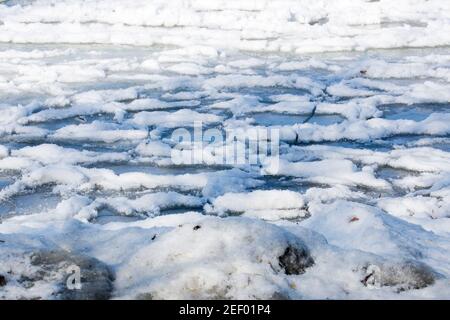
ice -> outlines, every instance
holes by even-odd
[[[120,190],[145,188],[152,189],[160,187],[176,186],[189,189],[200,189],[207,186],[208,178],[206,174],[187,174],[174,176],[166,175],[155,175],[138,172],[129,172],[116,175],[112,170],[94,168],[90,169],[77,166],[63,165],[60,164],[56,165],[51,165],[41,168],[32,171],[13,184],[0,191],[0,198],[9,197],[22,191],[28,188],[32,188],[49,184],[53,184],[60,185],[62,193],[72,189],[84,190],[86,191],[98,188],[106,190]]]
[[[7,285],[0,287],[1,299],[219,299],[448,299],[450,295],[450,73],[448,1],[284,0],[267,1],[177,0],[170,1],[64,0],[9,0],[0,3],[0,273]],[[85,289],[74,292],[65,288],[66,268],[73,263],[86,267]],[[193,137],[202,124],[202,143],[190,144],[173,133],[178,129]],[[236,149],[243,162],[223,160]],[[209,128],[223,137],[211,139]],[[280,140],[267,135],[268,131],[280,134]],[[176,154],[182,161],[172,161]]]
[[[122,140],[141,140],[146,138],[149,133],[145,130],[133,129],[133,128],[113,123],[106,123],[97,120],[89,124],[69,125],[59,129],[54,132],[51,137],[57,140],[85,140],[100,141],[108,143],[116,142]]]
[[[181,74],[189,75],[193,75],[206,74],[212,73],[212,70],[209,69],[198,65],[193,63],[179,63],[181,64],[176,64],[166,69],[169,71]]]
[[[17,161],[22,158],[26,159],[30,159],[45,165],[62,163],[73,164],[83,163],[84,164],[90,164],[98,162],[124,162],[129,160],[129,156],[127,154],[119,153],[104,153],[89,151],[85,150],[81,151],[69,148],[64,148],[54,144],[41,144],[37,146],[30,146],[15,150],[11,150],[11,156],[16,158]]]
[[[0,145],[0,158],[2,159],[8,156],[9,155],[9,151],[7,147]]]
[[[183,195],[175,192],[148,194],[133,200],[124,197],[108,198],[98,198],[88,206],[82,209],[76,216],[77,219],[86,220],[91,220],[97,215],[99,210],[105,207],[113,209],[115,212],[126,215],[141,215],[154,216],[160,214],[160,211],[175,208],[197,208],[202,206],[202,200],[196,197]]]
[[[389,137],[394,135],[407,134],[436,135],[446,135],[450,133],[450,129],[448,125],[450,118],[449,113],[433,113],[425,119],[421,121],[407,120],[392,120],[377,118],[370,119],[364,121],[344,122],[327,126],[323,126],[315,124],[297,124],[290,127],[283,127],[281,133],[283,139],[289,140],[293,137],[298,137],[297,140],[306,142],[317,141],[335,141],[345,139],[361,141],[365,141]]]
[[[271,158],[263,169],[261,174],[278,175],[284,175],[297,177],[312,182],[331,185],[338,184],[352,186],[359,186],[386,189],[390,188],[389,183],[381,179],[377,179],[374,175],[373,169],[368,166],[364,167],[359,170],[352,161],[340,160],[336,161],[332,160],[327,160],[308,162],[289,162],[282,159],[276,166],[273,160]],[[323,172],[327,172],[324,176]]]
[[[174,1],[169,2],[136,0],[128,6],[118,1],[98,1],[94,3],[79,1],[63,1],[55,4],[44,0],[25,5],[1,6],[0,17],[3,23],[0,29],[1,41],[23,43],[88,43],[150,45],[154,44],[194,46],[195,50],[184,51],[189,54],[198,53],[210,56],[218,53],[212,49],[203,49],[203,47],[231,47],[236,49],[293,52],[316,52],[346,50],[362,50],[372,48],[418,47],[444,45],[450,42],[444,30],[448,23],[445,15],[448,5],[445,1],[437,0],[425,3],[406,0],[394,3],[387,1],[368,2],[362,0],[350,2],[343,0],[331,5],[324,1],[303,0],[299,3],[294,1],[260,1],[256,2],[222,1],[191,0],[186,2]]]
[[[308,214],[304,209],[304,200],[302,195],[288,190],[259,190],[249,193],[227,193],[214,199],[211,207],[205,209],[210,212],[216,212],[219,214],[233,213],[231,214],[243,213],[244,216],[255,217],[267,220],[278,220],[282,218],[294,218],[303,217]]]
[[[143,142],[139,144],[136,148],[136,151],[139,155],[147,157],[157,156],[162,157],[170,157],[172,149],[170,145],[163,143],[159,141],[146,141],[148,142]]]
[[[131,122],[139,126],[156,126],[172,128],[175,127],[182,127],[188,125],[192,125],[196,122],[201,122],[207,124],[220,122],[221,117],[213,114],[205,114],[199,113],[195,111],[187,109],[182,109],[171,113],[162,111],[146,112],[141,112],[136,114],[133,118]]]

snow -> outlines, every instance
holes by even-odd
[[[355,1],[295,0],[226,1],[218,0],[129,1],[107,0],[8,0],[0,3],[0,273],[7,282],[0,289],[0,299],[69,299],[74,297],[128,299],[450,299],[450,67],[449,2],[444,0]],[[86,267],[85,288],[75,293],[64,287],[65,269],[72,263]],[[202,123],[201,144],[178,140],[177,129],[194,136]],[[257,162],[223,161],[236,150],[239,157]],[[280,141],[267,133],[279,132]]]
[[[53,144],[41,144],[37,146],[30,146],[19,149],[12,150],[10,157],[30,159],[46,165],[51,164],[65,163],[70,164],[75,164],[79,163],[90,164],[97,162],[120,162],[129,160],[129,158],[126,154],[120,153],[103,153],[84,150],[80,151],[76,149],[66,148]]]
[[[186,109],[183,109],[173,112],[156,111],[152,112],[141,112],[136,114],[132,119],[132,123],[136,124],[140,126],[152,126],[175,127],[180,127],[188,125],[192,125],[196,122],[201,122],[206,124],[211,123],[220,122],[221,118],[219,116],[211,114],[202,114],[192,110]]]
[[[298,140],[307,142],[314,141],[336,141],[344,139],[364,141],[389,137],[393,135],[410,134],[435,135],[445,135],[450,133],[450,129],[448,125],[450,118],[449,114],[445,113],[432,113],[425,119],[421,121],[407,120],[401,119],[395,120],[376,118],[351,122],[345,121],[341,123],[324,126],[311,123],[301,124],[297,124],[291,127],[282,127],[282,138],[288,140],[293,134],[298,136]]]
[[[8,156],[9,152],[8,148],[2,145],[0,145],[0,158],[2,158],[2,159]]]
[[[445,31],[448,24],[446,13],[449,8],[445,0],[435,0],[426,2],[410,0],[392,1],[384,0],[375,2],[342,0],[332,4],[325,1],[304,0],[300,1],[215,1],[200,0],[178,1],[152,1],[136,0],[126,5],[118,1],[61,1],[57,3],[44,0],[27,5],[15,4],[1,6],[0,18],[3,23],[0,27],[1,41],[19,43],[86,43],[148,45],[175,45],[192,46],[196,49],[188,49],[187,54],[202,54],[208,56],[215,56],[218,52],[204,47],[290,52],[296,53],[350,50],[363,50],[371,48],[428,47],[450,44],[450,39]],[[253,65],[248,62],[242,66]]]
[[[57,130],[52,134],[52,138],[58,140],[85,140],[102,141],[108,143],[110,143],[122,140],[138,140],[145,139],[148,134],[146,130],[140,130],[124,127],[118,124],[108,123],[99,121],[95,121],[89,124],[69,125]]]
[[[187,208],[192,207],[201,207],[202,203],[202,200],[196,197],[183,195],[178,193],[172,192],[165,193],[161,192],[149,194],[131,200],[125,197],[105,198],[99,198],[81,210],[75,217],[78,219],[87,221],[95,218],[98,214],[98,210],[102,208],[110,208],[119,214],[130,215],[139,215],[155,216],[159,214],[161,210],[173,209],[179,207]]]
[[[258,297],[271,298],[274,292],[288,290],[288,283],[279,275],[283,273],[277,261],[289,243],[300,247],[304,244],[300,240],[278,228],[255,220],[248,220],[244,218],[229,218],[224,220],[210,218],[201,220],[195,223],[186,223],[158,237],[154,244],[140,249],[129,260],[118,274],[118,281],[123,284],[117,289],[126,295],[131,291],[133,295],[137,293],[151,295],[156,299],[162,299],[173,298],[177,299],[190,298],[204,299],[236,297],[242,299],[252,299]],[[145,278],[129,281],[132,275],[142,272],[146,274]],[[173,256],[180,256],[179,260],[173,261]],[[165,281],[153,281],[162,277]],[[145,272],[150,268],[152,273]],[[173,250],[167,251],[168,246]],[[192,246],[197,250],[191,251]]]
[[[334,184],[353,186],[359,186],[377,188],[390,188],[390,185],[385,181],[381,179],[377,179],[374,175],[374,170],[368,166],[364,167],[359,171],[353,162],[346,160],[327,160],[308,162],[289,162],[282,160],[277,162],[276,166],[271,158],[263,169],[263,174],[292,176],[305,179],[307,181],[323,184],[335,185]]]
[[[306,212],[303,208],[305,204],[302,194],[287,190],[259,190],[248,193],[227,193],[214,199],[211,207],[204,208],[211,213],[216,212],[219,214],[232,213],[236,214],[241,212],[243,216],[260,218],[266,220],[278,220],[284,218],[296,218],[305,216]]]

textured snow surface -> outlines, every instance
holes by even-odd
[[[7,1],[0,3],[0,274],[7,284],[0,286],[0,298],[51,299],[93,298],[162,299],[361,299],[450,298],[450,52],[450,2],[442,0],[356,1],[287,0],[283,1],[215,1],[199,0],[169,1],[37,0],[33,1]],[[278,128],[280,135],[279,159],[263,156],[258,164],[222,164],[223,150],[245,145],[245,133]],[[173,163],[173,152],[187,160],[195,147],[187,145],[180,149],[171,133],[180,127],[192,132],[195,122],[237,138],[209,143],[195,158],[195,164]],[[71,292],[64,286],[69,265],[81,266],[83,289]],[[259,155],[267,150],[250,147],[244,158]]]
[[[447,31],[450,26],[449,16],[450,4],[445,0],[399,0],[395,1],[345,0],[332,1],[320,0],[155,0],[136,0],[124,2],[117,0],[49,0],[17,1],[11,0],[0,8],[0,41],[20,43],[91,43],[145,45],[161,44],[168,45],[206,45],[216,47],[232,47],[236,49],[290,52],[314,52],[352,50],[362,50],[370,48],[431,47],[450,44],[450,36]],[[210,69],[189,63],[171,66],[172,71],[187,74],[208,73]],[[215,55],[213,50],[200,50],[204,55]],[[96,75],[89,70],[79,70],[83,74]],[[253,63],[249,62],[239,67],[245,67]]]

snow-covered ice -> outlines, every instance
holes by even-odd
[[[258,1],[218,0],[122,0],[9,0],[0,2],[0,274],[6,281],[0,288],[0,299],[218,299],[450,299],[450,50],[450,3],[445,0],[336,0],[262,0]],[[172,133],[179,129],[195,134],[197,124],[225,135],[223,140],[210,141],[208,134],[200,145],[190,145]],[[258,158],[256,163],[221,162],[229,151],[246,147],[246,135],[253,133],[258,144],[239,154],[245,159]],[[79,265],[85,284],[78,292],[65,287],[68,266]],[[273,149],[266,130],[277,130],[280,139],[277,154]],[[174,153],[184,161],[173,162]]]

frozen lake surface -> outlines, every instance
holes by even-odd
[[[237,8],[228,3],[230,12],[218,12],[223,19],[256,12],[254,34],[242,27],[247,38],[237,37],[233,29],[223,31],[230,43],[226,49],[213,37],[201,41],[214,27],[214,21],[196,20],[203,10],[217,10],[201,0],[195,3],[204,9],[191,12],[193,27],[169,26],[148,26],[144,16],[135,16],[135,25],[123,24],[123,16],[71,16],[63,11],[56,17],[45,15],[46,0],[19,10],[0,4],[0,9],[0,76],[0,273],[7,281],[0,289],[0,298],[71,298],[303,299],[450,298],[450,54],[447,35],[436,35],[434,23],[401,17],[385,17],[382,24],[343,28],[331,9],[326,19],[311,13],[311,19],[303,21],[296,12],[291,18],[310,27],[314,41],[295,37],[292,24],[257,24],[265,17],[262,8]],[[172,133],[183,127],[190,133],[199,121],[206,128],[237,137],[223,141],[204,141],[209,146],[193,164],[174,164],[171,153],[179,146]],[[266,129],[279,131],[279,159],[260,148],[249,148],[243,157],[260,156],[258,163],[221,163],[223,147],[246,146],[246,133]],[[83,289],[72,291],[65,287],[67,267],[80,266]],[[324,25],[340,26],[345,41],[331,41]],[[381,25],[398,42],[390,41],[387,35],[379,48],[373,44]],[[402,43],[405,29],[426,35],[418,40]],[[190,158],[192,146],[186,144],[180,154]],[[142,36],[142,28],[152,30],[151,37]],[[430,18],[438,16],[430,3]],[[266,37],[265,45],[251,40]],[[179,47],[174,44],[185,36],[185,41]],[[104,25],[115,25],[116,34]]]

